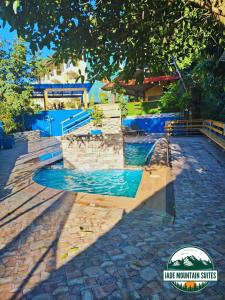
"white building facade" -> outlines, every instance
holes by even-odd
[[[79,82],[77,83],[85,82],[87,81],[86,64],[82,59],[75,64],[70,61],[66,63],[62,63],[57,65],[50,62],[47,62],[47,71],[45,75],[41,77],[38,83],[45,84],[59,84],[74,83]]]

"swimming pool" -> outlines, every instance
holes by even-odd
[[[143,174],[143,170],[105,170],[83,171],[73,170],[62,168],[58,163],[57,167],[52,166],[43,168],[36,172],[33,178],[34,181],[44,186],[61,190],[76,192],[81,192],[93,194],[98,194],[116,196],[121,196],[134,198],[136,195]]]
[[[33,178],[34,181],[44,186],[56,189],[75,192],[81,192],[85,193],[106,195],[113,196],[121,196],[133,198],[136,196],[141,180],[143,174],[143,170],[130,170],[126,169],[120,170],[83,170],[83,171],[64,168],[62,160],[41,169],[36,172]],[[154,150],[154,143],[125,143],[125,165],[144,166],[150,160]],[[40,156],[39,159],[42,160],[48,159],[59,154],[58,151],[53,153],[49,153]],[[146,156],[148,156],[147,162],[146,160]]]
[[[129,166],[130,165],[139,166],[143,166],[147,164],[149,162],[154,151],[154,142],[150,143],[126,143],[125,146],[125,164]],[[149,154],[147,161],[146,162],[146,157],[148,154],[149,153]],[[149,152],[151,149],[151,153],[150,154]]]

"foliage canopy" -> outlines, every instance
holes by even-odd
[[[101,127],[102,125],[104,115],[103,114],[103,110],[99,107],[97,106],[99,105],[93,105],[89,108],[91,108],[91,116],[93,119],[93,123],[96,127],[97,126]]]
[[[163,112],[170,112],[191,111],[194,118],[208,118],[225,121],[225,62],[220,62],[217,55],[201,57],[193,63],[191,67],[184,72],[184,76],[187,87],[187,91],[185,92],[180,82],[175,83],[170,85],[167,90],[161,98],[160,105],[160,110]]]
[[[4,44],[0,44],[0,119],[3,123],[5,132],[8,133],[16,130],[23,129],[23,118],[24,114],[32,112],[31,100],[32,88],[30,84],[37,76],[41,72],[40,61],[38,58],[30,56],[24,42],[20,40],[16,40],[9,49]]]
[[[193,82],[194,87],[200,90],[201,104],[200,110],[202,118],[210,118],[225,121],[225,62],[219,62],[217,55],[211,56],[203,57],[196,62],[191,69],[189,73],[191,78]],[[194,88],[193,98],[193,101],[195,98],[195,93],[196,89]]]
[[[90,65],[90,76],[97,79],[108,78],[123,68],[125,78],[132,78],[137,69],[143,70],[140,76],[143,78],[146,72],[157,73],[171,69],[171,63],[175,56],[180,67],[185,68],[202,52],[212,53],[216,49],[225,48],[225,35],[224,20],[225,12],[223,8],[224,1],[174,0],[106,0],[86,1],[76,0],[47,0],[43,1],[33,0],[26,1],[14,0],[1,1],[0,8],[1,17],[11,25],[13,29],[17,29],[18,35],[29,41],[33,53],[46,46],[55,50],[55,61],[86,58]]]

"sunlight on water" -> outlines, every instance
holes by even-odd
[[[61,168],[50,168],[42,168],[35,174],[33,180],[42,185],[52,188],[69,191],[76,192],[81,192],[95,194],[109,195],[116,196],[135,197],[142,177],[143,171],[141,170],[105,170],[83,171],[72,170]]]
[[[125,146],[125,161],[126,165],[132,165],[141,166],[145,165],[145,159],[149,151],[152,147],[155,144],[153,143],[126,143]]]
[[[135,197],[142,178],[143,172],[142,170],[92,170],[94,171],[86,170],[81,171],[76,170],[66,169],[63,166],[63,161],[55,163],[36,172],[33,179],[38,183],[44,186],[61,190],[76,192],[82,192],[86,193],[116,196]],[[154,143],[127,143],[125,146],[125,159],[126,165],[141,166],[145,165],[145,159]],[[49,153],[48,154],[40,156],[40,160],[48,159],[53,154]],[[150,154],[150,160],[152,155]]]

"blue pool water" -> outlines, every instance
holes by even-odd
[[[116,196],[122,196],[134,198],[135,197],[142,178],[143,172],[142,170],[106,170],[82,171],[66,169],[63,166],[63,161],[59,161],[39,170],[34,176],[33,180],[44,186],[61,190],[76,192],[80,192]],[[154,143],[125,143],[125,161],[126,165],[142,166],[149,162],[154,150]],[[56,152],[44,154],[38,158],[42,161],[51,158],[60,154],[60,151],[54,151]],[[148,154],[148,159],[146,163],[146,157]]]
[[[150,160],[154,150],[154,143],[126,143],[125,146],[125,164],[128,165],[143,166],[147,163],[145,160],[146,157],[150,150],[152,149],[152,150],[149,157],[148,158],[148,162]]]
[[[33,180],[41,185],[56,189],[69,191],[76,192],[82,192],[86,193],[107,195],[116,196],[135,197],[142,177],[143,171],[141,170],[105,170],[83,171],[72,170],[63,168],[58,165],[50,167],[40,169],[34,176]]]

